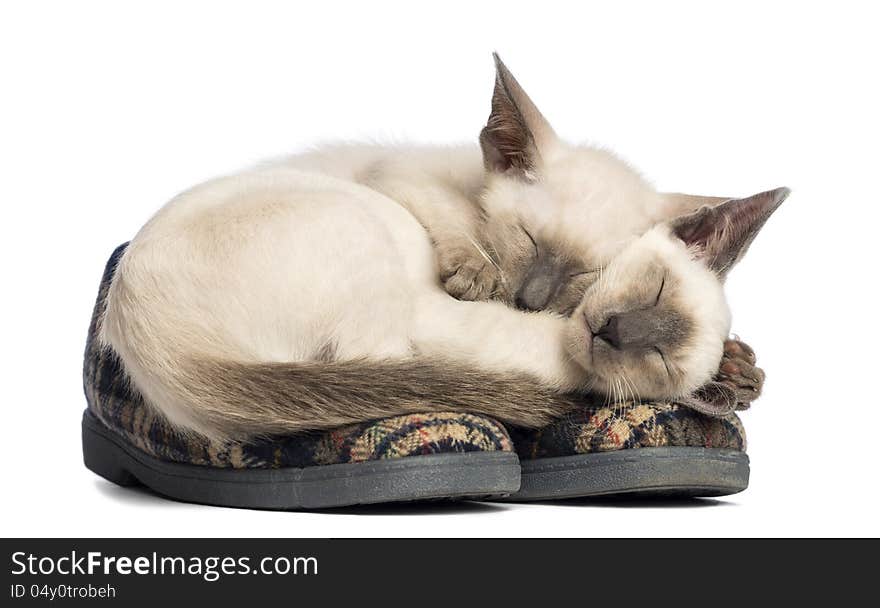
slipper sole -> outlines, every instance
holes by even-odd
[[[511,452],[468,452],[414,456],[373,461],[295,468],[269,469],[226,469],[170,462],[158,459],[129,444],[109,429],[87,410],[82,421],[83,456],[86,467],[98,475],[120,486],[145,486],[166,497],[180,501],[231,507],[277,510],[316,509],[391,502],[444,499],[494,499],[512,494],[520,488],[520,467],[517,455]]]
[[[530,501],[613,495],[661,495],[681,497],[710,497],[734,494],[747,489],[749,477],[749,457],[739,450],[690,447],[656,447],[527,460],[521,460],[522,478],[520,491],[506,498],[511,501]]]

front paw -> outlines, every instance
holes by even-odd
[[[499,281],[499,274],[497,269],[492,263],[475,253],[459,249],[439,254],[440,270],[440,277],[447,292],[457,299],[473,301],[489,299],[494,293]]]
[[[724,342],[724,352],[719,369],[714,380],[729,387],[734,392],[737,403],[737,409],[747,409],[755,399],[760,396],[765,378],[765,372],[756,366],[756,357],[754,351],[747,345],[737,339],[729,339]]]

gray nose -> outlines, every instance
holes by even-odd
[[[557,258],[545,252],[540,252],[533,261],[521,285],[515,294],[514,303],[518,309],[530,311],[538,311],[546,309],[551,303],[561,285],[564,268]]]
[[[517,292],[514,299],[515,306],[520,310],[535,311],[539,311],[546,308],[555,292],[556,288],[554,277],[543,274],[531,274],[526,280]]]
[[[611,346],[619,349],[621,344],[619,326],[619,317],[615,315],[611,315],[607,320],[604,326],[596,332],[595,336],[603,340]]]

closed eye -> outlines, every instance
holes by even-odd
[[[520,227],[532,243],[534,247],[536,256],[539,254],[539,249],[537,244],[536,241],[525,227],[521,226]]]
[[[598,269],[593,269],[595,270],[583,271],[574,273],[569,275],[569,278],[574,278],[580,276],[591,274],[598,272]]]
[[[671,371],[668,364],[665,356],[662,350],[658,347],[654,347],[655,352],[657,352],[662,360],[667,372],[668,376],[672,377]]]
[[[660,287],[655,300],[654,306],[658,305],[665,286],[666,276],[666,274],[664,274]]]

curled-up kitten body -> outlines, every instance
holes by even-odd
[[[627,388],[645,398],[667,398],[689,394],[714,376],[730,320],[720,281],[786,194],[779,190],[668,218],[666,201],[618,160],[608,165],[618,179],[588,180],[579,172],[586,165],[606,166],[606,157],[594,150],[567,147],[544,128],[539,116],[500,63],[496,91],[516,102],[516,112],[497,101],[479,149],[396,149],[345,147],[307,155],[201,184],[171,200],[138,232],[121,259],[108,292],[102,340],[116,351],[145,400],[179,429],[217,439],[245,439],[253,436],[325,428],[413,411],[462,410],[483,413],[522,426],[539,426],[579,402],[571,394],[594,387],[606,393]],[[551,233],[573,246],[586,247],[592,240],[571,226],[624,196],[656,212],[639,215],[618,231],[611,222],[604,228],[621,239],[565,258],[568,271],[573,260],[600,259],[603,273],[584,272],[565,310],[520,311],[497,301],[473,302],[450,298],[437,276],[467,284],[461,297],[482,298],[493,280],[483,280],[485,266],[472,270],[449,253],[465,242],[480,243],[479,217],[488,215],[487,243],[503,234],[537,256]],[[488,257],[507,300],[516,297],[505,268],[530,267],[519,260]],[[528,124],[530,135],[520,141],[502,129],[509,118]],[[553,197],[562,207],[540,205]],[[535,205],[524,205],[524,196],[535,196]]]
[[[564,348],[569,319],[548,313],[525,314],[497,302],[464,302],[451,298],[437,281],[436,257],[428,233],[404,208],[378,192],[324,175],[289,169],[266,169],[223,178],[196,187],[172,200],[139,231],[121,258],[108,292],[102,340],[114,349],[146,401],[178,428],[218,439],[241,439],[256,435],[325,428],[401,413],[436,409],[481,412],[529,426],[542,425],[572,405],[563,394],[588,387],[591,377]]]

